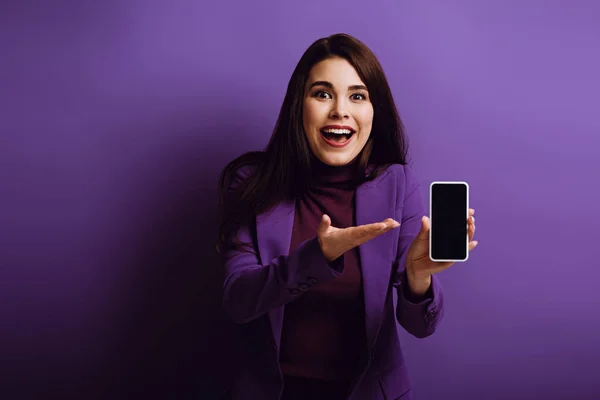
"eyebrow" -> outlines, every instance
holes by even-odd
[[[309,89],[316,86],[324,86],[328,88],[333,89],[333,85],[330,82],[326,81],[315,81],[310,85]],[[348,90],[367,90],[367,87],[364,85],[352,85],[348,87]]]

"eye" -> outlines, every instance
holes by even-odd
[[[351,97],[354,100],[360,101],[363,100],[367,100],[367,96],[365,94],[361,93],[354,93],[356,94],[352,94]]]
[[[331,95],[327,92],[322,90],[318,90],[313,93],[313,97],[319,98],[322,99],[330,99],[331,97]]]

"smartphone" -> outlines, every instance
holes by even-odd
[[[467,224],[469,205],[469,185],[465,182],[438,181],[430,183],[430,213],[429,256],[432,261],[441,262],[465,262],[468,258],[468,239]]]

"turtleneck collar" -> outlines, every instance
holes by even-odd
[[[316,157],[313,156],[312,161],[312,165],[313,167],[311,173],[313,186],[319,187],[326,186],[355,186],[359,177],[359,173],[358,169],[360,156],[358,156],[346,165],[340,166],[331,166],[324,163]]]

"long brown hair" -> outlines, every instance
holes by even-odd
[[[305,87],[312,67],[323,60],[333,57],[341,57],[350,63],[366,86],[374,109],[374,114],[371,135],[359,157],[359,166],[365,180],[374,179],[391,164],[406,164],[407,140],[404,127],[397,111],[390,88],[382,68],[373,52],[359,40],[347,34],[336,34],[316,41],[305,51],[292,74],[271,138],[264,151],[255,151],[244,154],[230,162],[222,171],[219,182],[219,195],[221,210],[221,221],[217,246],[218,251],[223,252],[223,246],[244,247],[248,249],[251,244],[243,244],[231,239],[232,234],[243,224],[250,224],[255,217],[285,199],[291,199],[307,190],[309,184],[312,156],[303,128],[302,109]],[[230,191],[239,169],[251,166],[252,172],[242,184]],[[374,167],[367,173],[368,164]]]

